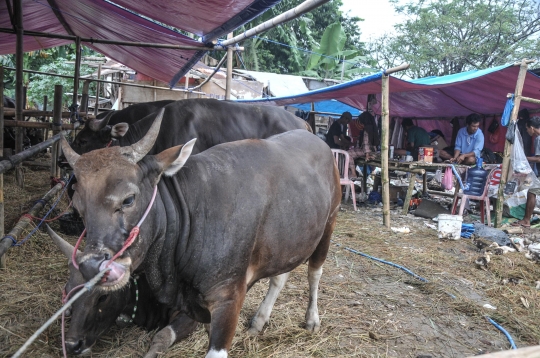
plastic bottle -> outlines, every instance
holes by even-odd
[[[477,157],[476,160],[477,166],[468,170],[466,186],[467,188],[464,192],[464,194],[476,196],[480,196],[483,194],[489,172],[482,168],[482,158]]]

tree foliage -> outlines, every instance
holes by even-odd
[[[336,0],[327,3],[296,19],[281,25],[257,37],[246,40],[242,45],[245,49],[243,56],[245,67],[250,70],[287,74],[294,74],[305,70],[311,56],[310,52],[313,48],[317,48],[323,37],[324,31],[335,22],[341,22],[346,38],[343,49],[364,52],[364,47],[360,40],[360,31],[357,23],[363,19],[343,14],[339,9],[342,5],[341,0]],[[239,33],[254,27],[265,21],[301,4],[303,0],[283,0],[283,1],[243,28]],[[338,72],[336,78],[339,78],[340,72]]]
[[[538,2],[531,0],[419,0],[411,1],[404,5],[398,5],[397,0],[393,0],[397,12],[405,15],[408,19],[404,22],[395,26],[396,33],[392,35],[385,35],[368,45],[370,52],[381,68],[393,67],[405,62],[410,63],[411,67],[407,72],[408,76],[415,77],[436,76],[457,73],[473,69],[487,68],[519,60],[524,57],[534,55],[538,57],[540,25],[540,11]]]

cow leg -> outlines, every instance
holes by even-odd
[[[325,229],[325,231],[317,247],[309,259],[308,268],[309,294],[309,303],[305,318],[306,318],[306,329],[311,332],[314,333],[318,332],[320,328],[320,322],[317,305],[319,281],[322,275],[322,267],[327,255],[330,243],[331,234],[335,225],[335,220],[337,215],[337,211],[334,212],[329,219]]]
[[[161,330],[153,337],[150,349],[144,357],[145,358],[156,358],[159,354],[163,354],[171,346],[175,343],[185,338],[197,328],[198,323],[181,312],[170,324]]]
[[[262,330],[264,326],[269,320],[273,307],[278,296],[285,284],[288,278],[290,273],[289,272],[277,276],[271,277],[268,291],[266,295],[257,312],[252,319],[248,334],[252,335],[256,335]]]
[[[209,343],[209,348],[205,358],[227,358],[228,354],[235,332],[241,308],[244,300],[247,287],[242,283],[232,288],[235,292],[229,296],[225,295],[219,295],[218,299],[212,300],[214,303],[212,304]]]

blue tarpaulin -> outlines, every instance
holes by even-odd
[[[339,115],[346,111],[350,112],[354,116],[358,116],[361,112],[360,110],[354,107],[348,105],[336,100],[324,100],[326,101],[315,102],[315,112],[334,113]],[[308,112],[311,111],[311,103],[303,103],[299,104],[294,104],[289,106]]]

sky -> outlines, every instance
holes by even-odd
[[[364,21],[360,22],[361,32],[361,40],[366,41],[372,38],[376,38],[388,31],[390,34],[393,30],[393,25],[401,21],[402,17],[396,14],[393,7],[388,0],[372,0],[368,1],[352,0],[342,0],[343,4],[342,11],[346,12],[350,10],[350,15],[359,17],[364,19]]]

